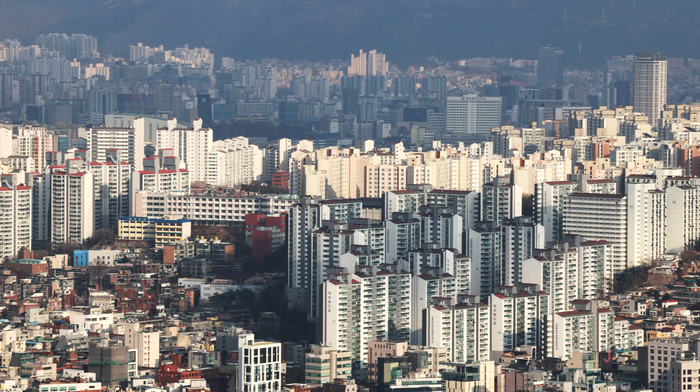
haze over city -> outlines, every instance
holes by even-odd
[[[695,25],[700,5],[687,1],[615,0],[565,1],[401,0],[341,2],[336,0],[224,1],[0,0],[0,189],[0,392],[374,392],[397,391],[494,392],[700,392],[700,296],[700,62]]]

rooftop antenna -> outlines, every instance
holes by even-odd
[[[564,8],[563,23],[563,29],[567,29],[567,10],[568,9]]]
[[[578,47],[579,54],[581,53],[582,49],[582,43],[580,40]]]
[[[603,6],[602,13],[602,22],[605,22],[605,10]]]

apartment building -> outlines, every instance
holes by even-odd
[[[231,139],[219,140],[212,143],[212,151],[208,153],[207,157],[206,172],[206,180],[208,184],[233,188],[237,186],[248,184],[254,181],[261,181],[263,172],[263,153],[261,149],[254,145],[250,145],[247,138],[241,137]]]
[[[572,357],[574,351],[595,351],[594,345],[595,323],[595,315],[589,312],[584,312],[574,310],[570,311],[553,313],[552,327],[553,331],[552,336],[552,356],[566,360]]]
[[[370,243],[371,239],[365,233],[346,223],[342,222],[324,220],[321,225],[312,231],[309,258],[309,268],[307,276],[309,298],[307,317],[312,320],[320,316],[318,305],[320,297],[319,286],[328,278],[329,268],[340,266],[346,268],[350,271],[354,271],[354,258],[349,259],[347,264],[343,263],[342,255],[353,251],[353,245],[362,245],[371,247]],[[383,226],[373,228],[365,227],[369,233],[376,231],[375,235],[383,238]],[[381,263],[381,258],[375,261]]]
[[[499,225],[506,219],[522,216],[522,190],[520,186],[515,184],[510,183],[509,177],[498,177],[492,182],[484,184],[482,188],[480,203],[480,220],[495,222]]]
[[[102,228],[107,229],[113,229],[117,227],[117,221],[119,217],[128,216],[130,211],[129,198],[131,190],[131,178],[132,167],[128,162],[120,160],[118,151],[110,149],[107,153],[107,160],[103,162],[91,162],[87,165],[88,169],[93,176],[94,188],[94,202],[95,230]]]
[[[564,213],[564,234],[580,234],[585,241],[593,241],[604,240],[609,242],[612,247],[612,267],[613,273],[620,273],[628,267],[627,262],[627,199],[626,195],[608,194],[572,193],[567,197]],[[591,211],[597,211],[593,215]]]
[[[14,259],[22,248],[32,249],[32,191],[30,187],[22,185],[14,185],[11,183],[4,182],[0,188],[0,210],[4,211],[0,218],[0,258],[4,259],[7,258]]]
[[[351,352],[354,372],[366,372],[368,361],[368,343],[375,340],[408,341],[411,330],[411,312],[412,282],[410,274],[400,272],[388,265],[380,270],[375,267],[356,267],[355,273],[348,273],[342,269],[329,274],[329,279],[321,283],[321,338],[324,343],[338,349]]]
[[[544,238],[546,242],[562,240],[563,232],[564,209],[566,197],[570,194],[578,191],[578,184],[571,181],[542,182],[535,186],[536,207],[534,210],[536,222],[544,227]]]
[[[136,335],[136,343],[138,359],[138,367],[154,368],[158,367],[160,360],[160,331],[151,332],[139,331]]]
[[[50,239],[53,244],[65,243],[71,241],[81,243],[94,234],[94,181],[92,173],[71,167],[64,171],[54,172],[51,176],[51,193],[50,216],[51,220]]]
[[[423,237],[421,229],[421,222],[416,213],[406,212],[394,212],[389,219],[384,220],[386,245],[386,254],[385,258],[387,262],[393,263],[400,259],[407,259],[409,251],[420,248],[423,244]]]
[[[172,191],[180,191],[189,192],[190,188],[189,170],[177,167],[180,165],[161,165],[159,157],[144,158],[144,170],[134,171],[131,177],[134,192],[145,191],[156,193],[166,193]]]
[[[322,221],[348,222],[352,219],[361,218],[362,212],[362,203],[358,200],[326,200],[321,202],[320,198],[305,197],[297,200],[287,209],[289,213],[288,236],[288,273],[287,296],[289,307],[308,311],[312,303],[311,294],[311,278],[320,284],[319,275],[324,276],[326,270],[318,268],[312,261],[312,232],[321,226]],[[353,244],[368,244],[359,241],[362,235],[359,231],[356,235],[347,238],[358,238]],[[316,250],[323,249],[322,244],[316,242]],[[345,253],[351,250],[350,244],[345,245]],[[320,255],[316,253],[315,258],[323,257],[323,251]]]
[[[456,299],[459,294],[466,294],[459,289],[466,286],[469,278],[468,272],[466,268],[467,259],[455,262],[457,269],[463,271],[463,273],[452,275],[443,267],[438,265],[436,266],[426,265],[421,268],[418,273],[414,273],[412,280],[411,314],[411,336],[409,341],[411,344],[424,345],[432,345],[426,342],[425,326],[423,315],[426,309],[430,307],[434,297]]]
[[[512,351],[523,346],[532,346],[537,348],[537,352],[543,352],[546,345],[545,334],[547,317],[550,307],[550,295],[540,290],[537,284],[519,284],[515,286],[496,286],[496,292],[489,297],[489,306],[491,314],[491,357],[499,357],[504,353]]]
[[[688,246],[696,245],[700,234],[700,187],[689,185],[681,185],[679,186],[673,186],[666,189],[666,198],[665,213],[666,221],[674,223],[665,225],[665,230],[666,252],[678,252],[684,249]]]
[[[136,170],[143,170],[144,148],[145,147],[144,130],[145,122],[143,118],[135,118],[132,127],[92,127],[87,130],[87,145],[90,161],[103,162],[107,162],[108,150],[112,149],[116,149],[122,152],[124,160],[130,164]]]
[[[209,154],[212,150],[213,146],[213,130],[209,128],[202,128],[202,120],[198,118],[193,121],[193,128],[178,127],[175,123],[169,123],[167,127],[161,127],[157,129],[158,135],[157,149],[172,149],[175,155],[184,161],[190,173],[190,181],[195,182],[207,182],[207,169]]]
[[[448,361],[464,363],[471,363],[488,359],[490,355],[491,338],[490,319],[490,311],[488,306],[480,302],[478,296],[461,295],[456,298],[435,297],[431,298],[431,305],[425,311],[425,345],[433,347],[443,347],[447,349]]]
[[[657,187],[655,176],[631,175],[625,178],[625,192],[627,200],[627,238],[626,242],[627,268],[649,263],[664,253],[666,249],[666,193]]]
[[[641,53],[635,53],[634,72],[634,111],[646,114],[651,124],[655,126],[660,117],[666,103],[667,95],[667,58],[665,54],[655,53]]]
[[[470,271],[472,276],[469,294],[487,296],[494,292],[494,287],[500,285],[512,285],[522,282],[531,283],[523,280],[524,261],[532,256],[534,249],[544,247],[544,238],[542,226],[533,223],[530,217],[520,216],[514,219],[505,219],[500,226],[493,222],[476,222],[476,227],[469,231],[467,239],[467,255],[471,261]]]
[[[577,299],[593,300],[609,292],[612,279],[611,244],[604,241],[583,241],[581,236],[565,237],[570,242],[556,243],[547,243],[547,249],[538,249],[533,252],[533,257],[524,261],[523,266],[523,282],[538,285],[542,291],[547,292],[551,297],[549,313],[560,312],[570,309],[570,302]],[[606,270],[609,275],[605,275]]]
[[[385,193],[384,198],[384,202],[385,216],[390,218],[394,212],[419,212],[422,206],[427,206],[445,208],[449,208],[452,212],[457,214],[462,217],[463,229],[465,233],[474,226],[474,222],[479,220],[479,194],[475,191],[463,191],[457,190],[435,189],[430,185],[410,185],[412,189],[404,190],[395,190]]]

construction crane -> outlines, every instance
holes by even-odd
[[[566,123],[569,121],[567,120],[546,120],[542,122],[545,123],[555,123],[557,124],[556,129],[556,139],[560,139],[560,124],[562,123]]]
[[[299,125],[302,126],[303,126],[304,113],[306,110],[302,108],[289,108],[287,109],[292,110],[298,111],[300,112],[300,116]]]

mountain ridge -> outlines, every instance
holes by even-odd
[[[568,65],[599,64],[613,54],[628,54],[638,51],[662,51],[673,57],[693,57],[700,32],[691,29],[700,14],[700,3],[680,0],[636,0],[636,10],[631,8],[635,0],[384,0],[380,2],[357,0],[352,3],[336,0],[204,0],[197,2],[178,0],[35,0],[29,3],[19,0],[0,0],[0,7],[11,16],[0,28],[0,39],[19,38],[23,44],[33,43],[36,34],[55,32],[84,33],[98,37],[100,53],[128,57],[129,46],[141,42],[149,46],[164,45],[168,50],[185,44],[210,48],[215,54],[242,59],[274,58],[310,61],[347,58],[361,48],[378,50],[387,54],[388,61],[409,64],[434,56],[447,61],[479,56],[492,57],[536,58],[536,48],[550,44],[560,47],[566,52]],[[578,54],[579,41],[584,49]]]

